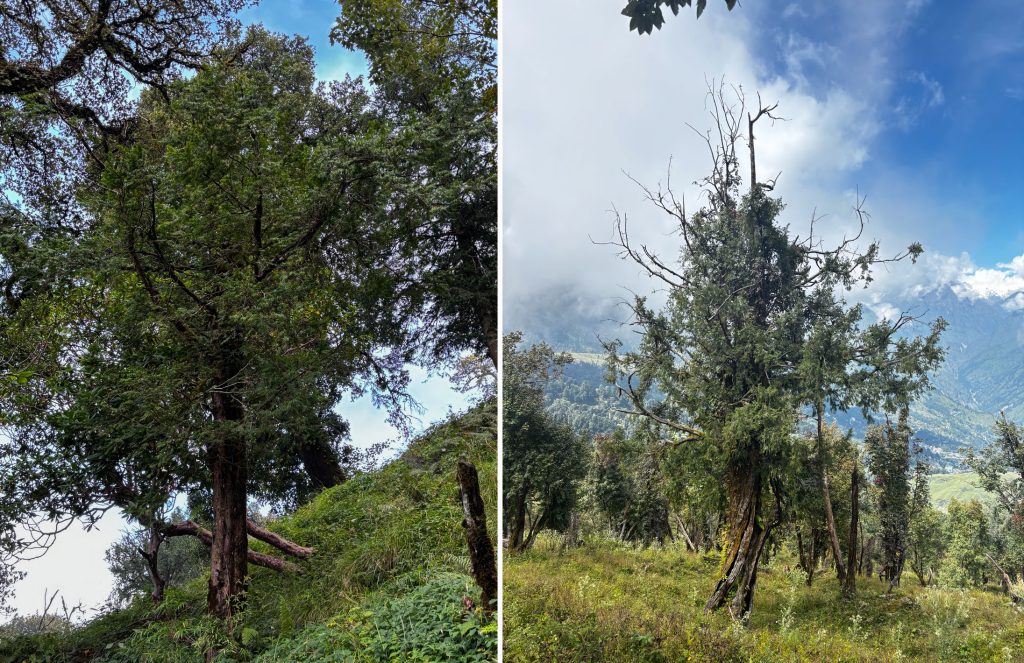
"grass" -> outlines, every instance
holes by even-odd
[[[504,653],[508,663],[527,661],[710,661],[776,662],[787,661],[1024,661],[1024,615],[994,590],[951,590],[920,587],[912,574],[905,573],[902,586],[890,595],[876,578],[858,577],[858,592],[854,599],[842,599],[833,573],[824,573],[808,589],[801,572],[784,570],[793,561],[779,556],[760,570],[753,611],[748,626],[735,625],[724,610],[706,617],[702,608],[714,584],[719,558],[688,553],[681,547],[639,549],[603,539],[563,553],[554,538],[544,538],[529,553],[506,556],[504,567]]]
[[[968,501],[972,499],[976,499],[987,506],[992,503],[994,499],[993,494],[985,491],[978,485],[976,474],[972,472],[963,472],[950,474],[934,474],[928,476],[931,501],[935,508],[945,511],[950,499],[954,497],[960,501]],[[1003,477],[1009,477],[1013,475],[1008,473]]]
[[[218,661],[300,662],[316,660],[334,661],[429,660],[484,661],[496,659],[496,625],[478,609],[466,609],[464,597],[479,598],[479,591],[472,582],[461,525],[462,513],[454,476],[455,463],[462,457],[477,465],[492,538],[497,526],[496,404],[493,400],[435,427],[413,442],[400,458],[376,472],[364,474],[324,492],[292,514],[271,523],[270,528],[299,543],[316,547],[315,555],[300,563],[301,573],[278,573],[253,566],[243,614],[229,630],[205,616],[206,577],[170,592],[162,605],[155,606],[142,596],[125,610],[111,612],[71,631],[0,640],[0,661],[202,662],[204,652],[212,646],[221,650]],[[252,546],[267,553],[271,550],[257,541]]]

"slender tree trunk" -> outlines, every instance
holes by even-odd
[[[151,597],[154,603],[160,603],[164,599],[166,584],[166,579],[160,575],[158,563],[159,561],[158,555],[162,539],[158,526],[154,523],[149,526],[149,537],[145,550],[140,548],[138,551],[146,561],[148,571],[152,584]]]
[[[464,517],[462,523],[464,534],[470,557],[472,574],[481,590],[480,604],[487,613],[493,612],[496,606],[498,587],[498,579],[495,550],[487,530],[485,507],[480,492],[478,474],[475,466],[467,462],[460,460],[457,465],[456,476],[459,485]]]
[[[209,614],[228,621],[241,608],[240,601],[243,595],[247,570],[248,544],[247,531],[247,460],[245,440],[234,428],[243,420],[244,410],[232,392],[230,385],[237,375],[238,371],[235,364],[228,362],[216,373],[212,405],[213,419],[220,425],[219,436],[208,453],[212,480],[214,526],[211,547],[211,570],[207,600]]]
[[[579,512],[574,510],[570,514],[569,525],[563,538],[562,549],[575,548],[580,545],[579,536],[579,525],[580,519]]]
[[[863,563],[865,551],[865,546],[863,528],[863,523],[859,522],[859,543],[860,553],[857,566],[857,572],[859,575],[863,575]]]
[[[547,512],[541,514],[541,516],[531,523],[528,536],[522,544],[521,551],[529,550],[533,545],[538,534],[543,528],[547,518]]]
[[[851,518],[850,523],[848,557],[846,567],[848,571],[843,586],[843,592],[848,595],[853,595],[856,591],[857,547],[856,543],[859,517],[859,469],[855,460],[851,478]]]
[[[816,532],[812,531],[809,545],[807,573],[806,584],[808,587],[812,586],[814,574],[816,570],[818,559],[818,555],[817,542],[818,536]]]
[[[846,572],[842,560],[842,554],[833,513],[828,480],[824,440],[823,403],[819,402],[816,406],[817,428],[817,452],[822,488],[823,502],[827,527],[832,548],[832,554],[838,578],[841,583],[845,580]]]
[[[758,470],[760,462],[760,449],[754,445],[749,451],[745,463],[738,464],[731,469],[727,478],[729,493],[729,528],[725,556],[723,560],[723,573],[705,606],[705,614],[724,606],[730,593],[735,592],[729,608],[734,619],[744,620],[751,610],[757,578],[758,565],[767,537],[775,523],[762,524],[761,503],[762,483]]]
[[[688,551],[697,552],[697,548],[686,529],[683,521],[677,514],[676,516],[677,526],[678,530],[684,538]]]
[[[796,540],[798,552],[799,564],[799,568],[805,571],[807,570],[808,566],[805,556],[805,552],[801,534],[800,528],[796,528]]]

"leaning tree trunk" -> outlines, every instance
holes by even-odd
[[[727,540],[722,569],[723,573],[705,607],[706,614],[723,606],[730,594],[735,592],[729,609],[735,619],[744,619],[750,611],[757,579],[758,562],[771,528],[775,523],[763,524],[761,510],[762,481],[758,471],[760,456],[759,449],[755,446],[749,452],[745,463],[735,463],[727,475],[727,488],[729,495]]]
[[[218,371],[212,401],[212,417],[221,427],[209,453],[209,461],[212,479],[213,507],[213,539],[211,543],[211,571],[208,588],[208,613],[227,621],[240,608],[238,604],[242,596],[247,570],[248,543],[247,536],[247,458],[244,438],[234,429],[243,420],[244,410],[228,386],[238,372],[230,367]]]
[[[480,492],[478,474],[473,464],[460,460],[457,465],[456,477],[459,487],[464,516],[462,524],[466,541],[470,556],[472,574],[481,590],[480,603],[486,613],[492,613],[496,607],[491,604],[497,601],[498,577],[494,547],[487,530],[485,508]]]

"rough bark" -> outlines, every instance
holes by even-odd
[[[745,462],[732,467],[726,480],[729,488],[728,527],[727,542],[722,574],[705,606],[705,613],[709,613],[724,605],[729,595],[734,592],[730,607],[730,611],[734,619],[744,620],[750,612],[757,580],[758,564],[770,531],[778,523],[778,518],[762,527],[761,508],[762,481],[758,471],[760,456],[759,449],[755,447],[749,451]]]
[[[244,592],[248,557],[247,516],[247,459],[245,441],[234,429],[243,419],[244,410],[229,386],[239,373],[233,362],[228,362],[216,372],[212,404],[213,419],[220,424],[219,438],[211,446],[209,453],[209,464],[212,480],[214,532],[211,544],[211,570],[207,600],[209,614],[228,621],[240,608],[239,602]]]
[[[477,470],[473,464],[460,460],[457,465],[456,476],[459,486],[464,518],[462,524],[470,558],[472,575],[481,589],[480,604],[487,613],[493,612],[496,607],[498,584],[498,579],[495,550],[487,530],[485,509],[480,490]]]
[[[562,549],[575,548],[580,545],[579,536],[579,514],[576,510],[570,513],[569,524],[563,538]]]
[[[851,518],[850,522],[848,555],[846,567],[848,571],[843,586],[843,592],[848,595],[853,595],[856,591],[857,547],[856,543],[859,520],[859,469],[855,462],[851,477]]]
[[[844,582],[847,573],[842,561],[842,554],[833,513],[828,480],[824,444],[824,429],[823,414],[824,406],[819,402],[816,406],[817,430],[817,454],[822,488],[823,502],[827,527],[837,574],[840,583]]]

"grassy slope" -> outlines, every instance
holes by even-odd
[[[688,554],[680,547],[640,550],[611,542],[594,543],[561,555],[554,539],[545,539],[530,553],[506,557],[504,568],[505,624],[505,660],[510,663],[525,661],[771,661],[1024,661],[1024,617],[1002,596],[987,590],[964,591],[920,588],[911,572],[905,573],[903,586],[887,597],[884,585],[874,578],[859,577],[857,598],[842,601],[834,574],[824,574],[808,589],[800,572],[785,573],[786,558],[778,558],[761,570],[751,621],[746,629],[732,624],[726,612],[703,616],[703,604],[713,587],[717,557]]]
[[[381,660],[494,660],[496,649],[496,624],[463,607],[463,596],[478,598],[479,592],[468,576],[469,564],[461,527],[462,513],[453,471],[457,459],[465,458],[477,465],[492,535],[497,528],[496,407],[493,400],[433,429],[411,444],[401,457],[379,471],[360,476],[325,492],[293,514],[274,522],[270,528],[302,544],[315,546],[317,554],[301,564],[302,574],[280,574],[254,566],[245,610],[230,634],[204,616],[206,579],[199,579],[180,590],[172,590],[159,609],[140,598],[128,609],[106,615],[73,632],[0,642],[0,661],[202,661],[202,653],[213,643],[224,649],[219,661],[244,661]],[[257,542],[254,547],[271,552]]]

